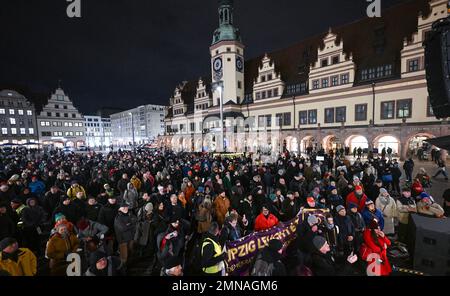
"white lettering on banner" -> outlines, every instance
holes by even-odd
[[[369,262],[373,260],[375,260],[374,261],[370,263],[367,267],[366,271],[368,276],[380,276],[381,274],[381,261],[380,256],[376,253],[372,253],[368,255],[367,260]]]
[[[372,18],[375,17],[381,17],[381,0],[365,0],[368,2],[372,2],[367,8],[366,12],[367,12],[368,17]]]
[[[71,2],[68,6],[66,12],[68,17],[71,18],[78,17],[76,18],[81,18],[81,0],[66,0],[67,2]]]
[[[72,253],[68,255],[66,260],[67,262],[71,262],[68,266],[66,270],[67,277],[68,276],[81,276],[81,259],[79,254],[75,253]]]

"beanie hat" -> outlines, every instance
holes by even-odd
[[[146,204],[144,208],[146,212],[146,213],[150,213],[153,212],[153,204],[150,202]]]
[[[14,175],[10,177],[9,181],[13,182],[17,181],[20,177],[18,174],[14,174]]]
[[[403,189],[402,187],[402,192],[411,192],[411,189],[408,187],[404,187]]]
[[[385,194],[389,192],[384,188],[380,188],[379,192],[380,190],[380,194]]]
[[[176,223],[174,222],[179,221],[182,219],[178,216],[180,215],[175,214],[171,216],[169,220],[169,223]]]
[[[358,190],[362,190],[362,187],[358,185],[359,186],[355,186],[355,190],[358,191]]]
[[[15,243],[17,243],[17,241],[16,239],[11,237],[7,237],[0,241],[0,252],[2,251],[9,246]]]
[[[338,205],[336,208],[336,212],[338,213],[342,210],[346,208],[345,207],[341,205]]]
[[[365,204],[367,206],[371,205],[369,204],[373,204],[375,203],[371,200],[367,200]]]
[[[348,209],[349,207],[350,211],[352,208],[358,208],[358,206],[354,203],[349,203]]]
[[[281,248],[282,250],[283,244],[280,240],[277,239],[273,239],[269,241],[268,248],[273,251],[278,252]]]
[[[424,198],[429,198],[429,194],[425,193],[427,192],[422,192],[419,196],[419,198],[423,199]]]
[[[315,202],[315,201],[314,197],[307,197],[307,202],[311,202],[309,203]]]
[[[326,241],[326,239],[324,237],[317,235],[313,238],[313,244],[316,249],[319,250],[325,245]]]
[[[308,216],[307,221],[310,226],[312,226],[316,224],[318,224],[319,221],[318,220],[316,216],[312,214]]]
[[[330,191],[337,189],[335,186],[331,186],[330,189]]]
[[[65,218],[65,215],[61,213],[56,213],[55,216],[55,220],[56,222],[62,219],[63,218]]]

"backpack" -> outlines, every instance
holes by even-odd
[[[273,272],[274,268],[274,264],[273,263],[269,263],[263,260],[262,258],[262,254],[261,253],[257,255],[256,260],[251,272],[251,276],[271,276]]]

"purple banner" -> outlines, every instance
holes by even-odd
[[[269,241],[273,239],[279,239],[283,244],[283,251],[296,237],[296,231],[298,224],[302,222],[307,215],[312,214],[317,215],[323,222],[324,214],[329,210],[311,209],[304,209],[299,212],[295,218],[287,222],[283,222],[278,225],[266,230],[252,233],[238,240],[226,243],[227,251],[227,273],[231,276],[242,276],[249,275],[252,262],[259,251],[268,245]]]

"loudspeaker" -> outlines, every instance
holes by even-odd
[[[431,31],[426,36],[426,40],[424,41],[425,51],[425,63],[426,77],[430,103],[432,107],[434,114],[437,118],[443,118],[450,117],[450,19],[444,18],[433,23]]]
[[[450,219],[431,218],[419,215],[413,214],[412,213],[410,222],[412,231],[414,231],[411,236],[414,247],[410,247],[410,251],[414,256],[413,261],[414,269],[430,275],[442,276],[445,275],[450,275]]]

